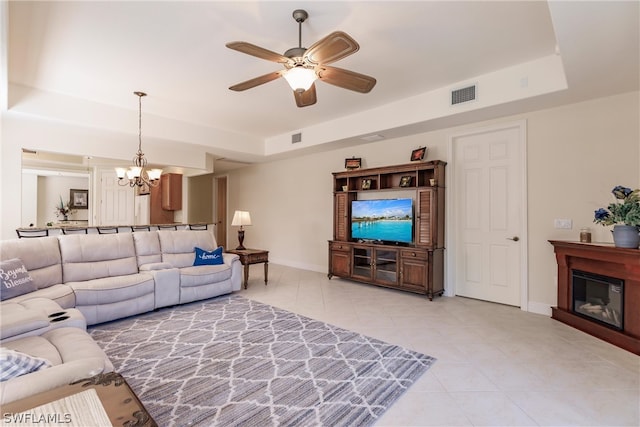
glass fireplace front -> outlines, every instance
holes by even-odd
[[[576,270],[572,270],[572,279],[573,311],[580,315],[605,324],[619,330],[623,330],[624,290],[624,281],[619,279]]]

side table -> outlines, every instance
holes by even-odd
[[[231,249],[226,251],[226,252],[238,255],[241,263],[244,267],[244,288],[247,289],[247,286],[249,274],[249,266],[252,264],[264,263],[264,276],[265,286],[267,285],[268,277],[268,257],[269,251],[258,249],[247,249],[241,250],[235,249]]]
[[[157,425],[138,398],[121,375],[114,372],[110,372],[85,379],[19,400],[2,405],[2,411],[5,418],[24,411],[74,395],[88,389],[94,389],[103,407],[113,426],[157,427]],[[67,414],[68,422],[73,422],[73,414]],[[65,414],[57,414],[61,417]]]

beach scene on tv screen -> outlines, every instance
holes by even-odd
[[[357,200],[352,203],[352,238],[357,239],[391,241],[404,242],[412,242],[412,226],[413,220],[412,199],[381,199],[379,200]]]

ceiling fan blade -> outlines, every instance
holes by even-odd
[[[277,71],[279,72],[274,72],[257,77],[237,84],[229,87],[230,90],[239,91],[243,91],[260,85],[274,80],[282,76],[283,71]]]
[[[298,92],[294,91],[294,95],[296,102],[297,107],[302,107],[309,106],[315,104],[317,100],[316,93],[315,84],[312,84],[309,89],[303,92]]]
[[[372,90],[376,83],[376,79],[366,75],[339,68],[326,66],[318,67],[317,72],[319,79],[327,83],[343,88],[366,94]]]
[[[359,44],[347,34],[341,31],[336,31],[315,43],[305,52],[304,58],[309,62],[316,65],[321,64],[328,64],[339,60],[358,51],[359,49]]]
[[[280,54],[263,48],[246,42],[239,41],[235,42],[226,43],[226,47],[240,52],[273,62],[286,64],[291,62],[290,59]]]

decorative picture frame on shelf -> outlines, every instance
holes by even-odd
[[[350,170],[360,169],[362,163],[361,158],[357,158],[354,157],[345,159],[345,169]]]
[[[71,209],[88,209],[88,205],[89,201],[88,196],[88,190],[74,189],[70,189],[70,196],[69,201]]]
[[[413,162],[414,161],[421,161],[423,160],[425,156],[427,151],[427,147],[421,147],[417,149],[415,149],[412,151],[410,160]]]
[[[412,183],[412,176],[408,175],[401,177],[399,185],[401,187],[410,187]]]
[[[362,180],[362,184],[361,186],[362,190],[367,190],[371,189],[372,180],[370,179],[364,179]]]

